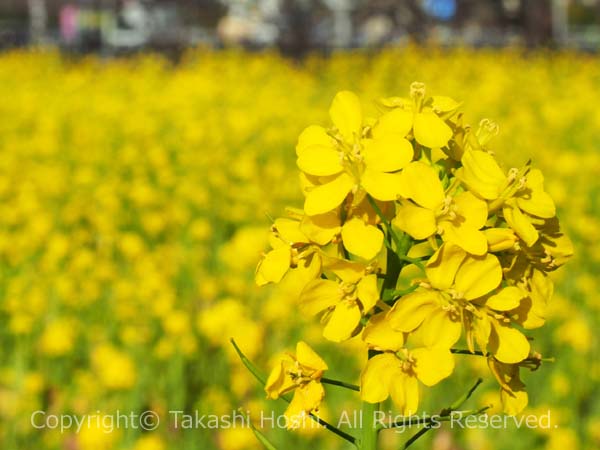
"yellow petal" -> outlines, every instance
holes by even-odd
[[[331,241],[335,236],[341,232],[340,219],[337,211],[331,211],[327,213],[310,216],[304,216],[300,224],[300,229],[305,236],[311,241],[320,245],[325,245]]]
[[[485,315],[480,318],[473,318],[471,323],[473,335],[477,344],[479,348],[483,353],[487,353],[487,348],[491,331],[491,324],[489,319],[487,315]]]
[[[424,112],[415,114],[413,129],[414,137],[418,143],[426,147],[433,148],[442,147],[446,145],[452,136],[452,129],[441,119],[434,112]]]
[[[539,233],[533,226],[531,222],[516,206],[506,205],[503,209],[503,215],[507,223],[524,242],[529,247],[536,243],[539,237]]]
[[[274,223],[274,227],[277,231],[277,233],[281,239],[285,241],[289,245],[296,243],[308,243],[309,241],[302,231],[300,229],[300,222],[291,219],[283,218],[277,218]]]
[[[301,310],[306,314],[310,315],[314,315],[338,303],[342,299],[343,294],[338,283],[331,280],[316,279],[309,282],[305,287],[300,295],[299,301]]]
[[[540,170],[534,169],[528,173],[527,178],[526,188],[517,198],[517,203],[520,209],[530,214],[543,218],[550,218],[554,217],[556,213],[555,205],[550,195],[545,192],[543,186],[543,176]]]
[[[272,249],[278,249],[282,247],[290,247],[290,244],[284,240],[280,238],[278,234],[274,232],[270,232],[268,236],[268,242]]]
[[[469,189],[471,191],[483,199],[492,200],[499,197],[503,189],[506,182],[506,177],[493,157],[489,154],[483,151],[466,151],[463,155],[462,160],[463,168],[457,171],[457,175]]]
[[[399,362],[395,356],[389,353],[384,353],[375,356],[369,360],[362,372],[361,377],[360,395],[362,400],[371,403],[378,403],[386,399],[389,395],[389,386],[391,378],[399,371]]]
[[[398,135],[388,135],[375,139],[367,139],[363,140],[363,150],[362,155],[366,165],[369,169],[380,172],[392,172],[402,169],[410,163],[414,155],[413,148],[409,141]]]
[[[425,346],[430,347],[434,346],[448,349],[454,345],[460,338],[462,330],[462,326],[460,322],[451,319],[447,312],[442,309],[437,309],[431,313],[423,322],[421,326],[416,332]]]
[[[442,237],[445,242],[450,242],[459,246],[467,252],[474,255],[484,255],[488,249],[488,243],[484,234],[479,229],[459,220],[454,221],[443,221],[438,224],[442,231]]]
[[[363,314],[365,314],[371,310],[375,305],[379,299],[379,290],[377,284],[377,277],[374,273],[361,279],[357,286],[357,295],[362,304],[363,310]]]
[[[361,263],[340,259],[331,258],[326,261],[325,267],[326,271],[331,271],[343,281],[350,284],[357,284],[364,275],[365,265]]]
[[[396,217],[392,221],[394,226],[407,233],[415,239],[420,240],[425,239],[434,234],[437,229],[435,214],[432,210],[415,205],[408,201],[404,201],[397,211]]]
[[[420,258],[429,257],[433,255],[434,251],[429,242],[422,242],[420,243],[416,243],[412,245],[407,254],[410,258]]]
[[[396,288],[400,290],[405,290],[410,288],[416,280],[422,278],[422,269],[413,264],[408,264],[402,267],[398,280],[396,284]]]
[[[411,129],[413,124],[413,113],[400,108],[396,108],[382,115],[373,129],[373,136],[377,138],[391,134],[395,134],[401,137],[405,137]]]
[[[395,97],[380,98],[378,101],[379,104],[386,108],[401,108],[405,110],[411,110],[414,104],[413,100],[409,98],[394,96]]]
[[[462,294],[465,299],[472,300],[480,297],[488,293],[494,289],[500,284],[502,277],[502,270],[497,257],[491,254],[487,254],[483,257],[479,257],[467,256],[461,265],[457,272],[455,280],[455,289]]]
[[[279,283],[290,267],[291,257],[291,249],[287,246],[282,246],[267,253],[258,265],[256,273],[256,283],[261,286],[271,282],[275,283]]]
[[[386,350],[391,351],[398,351],[404,346],[404,333],[392,329],[389,321],[385,312],[381,312],[369,318],[369,321],[362,334],[362,340],[372,349],[382,351]]]
[[[503,406],[503,412],[509,416],[513,416],[519,414],[524,410],[528,403],[528,395],[524,388],[521,390],[511,391],[510,393],[503,389],[502,389],[500,393],[502,406]]]
[[[334,342],[341,342],[350,338],[354,333],[360,322],[361,314],[359,307],[354,303],[343,301],[337,304],[328,321],[323,331],[323,336],[327,339]]]
[[[362,109],[358,97],[353,93],[349,91],[340,91],[334,98],[331,106],[329,112],[332,121],[334,125],[341,133],[345,140],[352,142],[355,136],[360,136],[362,121]]]
[[[326,213],[338,207],[344,200],[354,185],[352,178],[346,174],[342,173],[329,183],[314,187],[308,192],[305,200],[304,209],[307,215],[314,215]]]
[[[298,261],[297,267],[289,271],[282,281],[280,285],[281,292],[285,292],[289,295],[290,299],[295,300],[299,299],[301,293],[305,286],[311,281],[321,276],[321,258],[319,254],[313,252],[313,254]]]
[[[508,249],[512,248],[517,240],[517,238],[513,230],[508,228],[490,228],[483,230],[485,236],[488,243],[488,252],[497,252]]]
[[[349,252],[366,260],[370,260],[376,256],[382,248],[384,236],[382,231],[378,228],[372,225],[365,224],[363,220],[359,218],[352,218],[343,225],[341,234],[344,246]]]
[[[518,197],[517,199],[517,203],[520,209],[532,215],[543,218],[553,218],[556,214],[555,204],[550,195],[545,192],[538,192],[533,194],[530,198]]]
[[[518,414],[527,406],[528,398],[524,383],[520,379],[518,365],[503,364],[494,360],[490,360],[491,364],[490,367],[496,376],[499,376],[501,385],[501,400],[504,412],[509,415],[514,415]]]
[[[342,155],[332,147],[320,145],[315,145],[304,148],[297,160],[297,166],[303,171],[311,175],[320,176],[325,176],[334,175],[340,173],[344,168],[342,165]]]
[[[454,359],[449,349],[442,347],[416,348],[411,354],[416,360],[416,364],[415,371],[418,378],[422,383],[428,386],[432,386],[451,375],[454,369]]]
[[[499,293],[489,297],[486,301],[486,306],[497,311],[508,311],[517,308],[522,300],[525,296],[523,292],[518,287],[510,286],[502,289]]]
[[[464,221],[464,223],[476,229],[482,228],[485,224],[488,218],[488,210],[486,202],[478,198],[471,193],[467,191],[456,195],[453,199],[455,205],[457,209],[457,213]]]
[[[434,211],[444,200],[444,192],[442,184],[435,169],[423,162],[417,161],[409,164],[401,173],[401,188],[400,193],[403,197],[412,199],[421,206]]]
[[[303,416],[317,409],[325,395],[325,392],[320,382],[314,381],[300,387],[295,390],[293,398],[285,412],[286,422],[287,428],[298,428],[303,422]]]
[[[492,331],[490,335],[489,343],[490,351],[499,361],[510,364],[519,362],[527,358],[529,354],[530,348],[529,342],[523,334],[518,330],[508,325],[501,324],[496,320],[492,318]]]
[[[443,96],[432,96],[432,108],[437,111],[442,112],[447,112],[452,111],[456,109],[460,106],[460,103],[453,99],[449,97]]]
[[[393,401],[403,416],[408,417],[417,413],[419,401],[419,387],[417,379],[402,372],[401,372],[391,380],[389,390]]]
[[[554,218],[546,221],[544,228],[548,227],[551,224],[556,224],[557,229],[551,235],[545,233],[544,239],[541,242],[545,252],[552,257],[549,268],[556,269],[564,264],[573,256],[574,250],[573,244],[569,238],[558,229],[558,220]]]
[[[403,297],[395,303],[393,307],[388,314],[388,318],[392,328],[399,331],[408,332],[415,330],[423,321],[427,317],[438,308],[438,293],[428,290],[418,290]]]
[[[426,265],[426,274],[428,279],[433,287],[440,290],[447,290],[452,286],[458,269],[466,256],[465,250],[451,243],[445,243],[439,248],[429,260]]]
[[[311,368],[317,371],[324,371],[328,369],[327,365],[321,357],[307,344],[303,341],[298,341],[296,348],[296,358],[299,363],[307,368]]]
[[[316,145],[320,145],[329,147],[333,147],[335,144],[335,140],[329,136],[324,128],[320,126],[312,125],[303,130],[298,138],[298,141],[296,147],[296,152],[297,156],[300,156],[305,148]]]
[[[392,201],[397,199],[399,194],[401,179],[400,174],[394,173],[387,173],[375,171],[367,167],[361,177],[361,185],[371,196],[378,200],[385,201]]]
[[[304,195],[306,195],[315,187],[321,184],[326,183],[318,179],[321,177],[312,176],[300,171],[298,176],[300,183],[300,187]]]
[[[513,313],[514,320],[526,329],[532,329],[540,327],[545,323],[547,311],[547,304],[553,293],[553,284],[549,277],[540,271],[534,270],[532,276],[527,281],[526,285],[522,286],[527,292],[529,296],[522,300],[520,305]]]
[[[291,362],[286,360],[290,357],[284,357],[278,361],[270,373],[265,385],[265,391],[267,394],[268,398],[275,399],[279,398],[279,396],[293,389],[296,385],[292,379],[287,373],[286,369],[286,361],[288,364]]]

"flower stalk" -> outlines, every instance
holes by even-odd
[[[290,217],[274,219],[269,242],[272,248],[264,254],[256,269],[256,283],[261,286],[291,278],[291,284],[301,284],[294,307],[307,316],[320,315],[325,339],[335,344],[359,335],[369,356],[361,372],[359,386],[325,377],[327,363],[304,340],[297,343],[296,352],[283,354],[267,378],[259,377],[269,398],[290,402],[285,414],[289,420],[308,415],[321,423],[316,414],[326,395],[325,386],[337,386],[360,394],[362,427],[356,438],[327,423],[326,428],[364,450],[377,450],[376,412],[389,397],[400,414],[409,419],[417,414],[422,391],[451,376],[462,354],[486,357],[491,375],[499,384],[501,404],[507,414],[518,414],[527,406],[528,396],[520,376],[520,369],[536,370],[545,359],[531,347],[533,340],[525,333],[544,324],[546,306],[553,289],[548,273],[562,265],[573,253],[571,242],[560,230],[553,201],[545,191],[542,173],[528,162],[520,169],[503,170],[488,147],[491,138],[497,134],[498,126],[484,119],[478,129],[464,124],[459,102],[447,97],[429,96],[423,83],[414,82],[408,98],[396,97],[380,100],[381,114],[373,118],[364,117],[359,98],[347,90],[336,94],[329,110],[332,127],[309,126],[299,135],[296,152],[305,197],[303,209],[290,211]],[[461,406],[481,384],[481,380],[438,415],[443,422],[454,413],[481,414],[487,409],[460,411]],[[405,443],[405,449],[431,428],[428,418],[409,424],[424,426]],[[254,375],[259,372],[247,359],[241,358]],[[454,348],[460,341],[467,349]]]

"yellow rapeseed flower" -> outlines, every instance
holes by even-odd
[[[305,342],[301,341],[297,343],[295,355],[287,353],[279,360],[271,372],[266,382],[265,389],[268,398],[275,399],[289,392],[294,391],[293,398],[285,412],[287,427],[292,428],[299,426],[305,416],[312,412],[317,411],[325,393],[320,380],[324,372],[328,369],[327,365],[317,353]]]
[[[371,272],[372,268],[363,264],[340,260],[329,265],[328,269],[336,276],[338,280],[324,279],[316,279],[308,283],[300,295],[300,307],[306,314],[314,315],[325,310],[323,336],[332,341],[338,342],[346,340],[357,333],[361,318],[370,312],[380,298],[377,283],[377,276]]]

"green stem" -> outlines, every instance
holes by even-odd
[[[277,450],[277,449],[260,430],[257,429],[252,422],[249,415],[244,412],[240,407],[237,411],[244,416],[248,423],[250,428],[253,432],[258,441],[268,450]]]
[[[431,420],[427,424],[423,423],[426,426],[420,430],[411,437],[405,444],[403,448],[406,449],[411,445],[423,435],[431,429],[428,425],[434,423],[449,421],[453,420],[452,414],[445,416],[439,416],[436,418],[427,418]],[[453,413],[461,413],[461,419],[464,417],[475,416],[480,415],[491,407],[489,405],[478,410],[472,411],[456,411]]]
[[[400,248],[402,245],[399,238],[394,231],[389,220],[385,216],[377,204],[375,200],[371,196],[367,194],[367,198],[370,204],[386,228],[393,241],[396,245],[397,249],[399,255],[405,254],[407,251],[401,251]]]
[[[382,284],[381,292],[380,297],[385,298],[389,296],[391,292],[395,291],[397,280],[401,270],[401,263],[399,259],[396,254],[392,251],[388,249],[386,258],[386,276]]]
[[[244,365],[252,374],[259,382],[262,386],[266,384],[266,380],[264,376],[260,371],[243,353],[238,346],[233,338],[230,338],[230,341]]]
[[[373,198],[367,194],[367,198],[370,204],[386,228],[389,235],[396,246],[396,255],[399,260],[415,265],[424,271],[425,270],[421,260],[413,258],[407,256],[407,254],[411,241],[409,236],[405,234],[401,240],[394,230],[389,220],[385,216]]]
[[[480,414],[490,408],[490,406],[486,406],[478,410],[464,410],[466,411],[454,410],[450,411],[445,414],[436,415],[425,417],[415,416],[396,421],[387,426],[382,427],[381,429],[389,429],[402,427],[419,426],[426,426],[442,422],[449,421],[452,419],[452,415],[460,415],[463,417]]]
[[[427,427],[425,427],[421,429],[410,438],[406,442],[403,448],[404,450],[408,448],[409,447],[422,436],[430,430],[430,428],[426,426]]]
[[[536,370],[539,366],[543,362],[555,363],[555,357],[542,358],[534,356],[531,356],[519,362],[519,365],[523,367],[528,367],[526,364],[532,364],[532,367],[529,367],[532,370]],[[485,353],[481,351],[476,351],[472,352],[467,349],[450,349],[451,353],[472,356],[488,357],[493,355],[489,352]]]
[[[383,298],[384,303],[385,302],[389,302],[391,300],[395,300],[400,297],[411,293],[415,291],[419,286],[418,285],[414,285],[409,288],[403,290],[399,290],[387,291]]]
[[[413,264],[423,271],[425,271],[425,267],[421,259],[414,258],[399,254],[396,254],[399,260],[403,261],[410,264]],[[393,252],[394,250],[390,242],[385,242],[386,247]],[[392,236],[397,247],[401,241],[396,237],[394,240],[395,232]]]
[[[474,385],[464,394],[460,397],[448,408],[448,412],[451,412],[456,410],[462,406],[472,395],[475,391],[480,385],[483,381],[483,379],[482,378],[478,378]]]
[[[408,263],[413,264],[419,268],[420,270],[425,271],[425,267],[420,259],[413,258],[406,256],[399,256],[399,259]]]
[[[475,356],[489,356],[489,353],[484,353],[480,351],[475,351],[471,352],[470,350],[466,349],[450,349],[451,353],[456,354],[461,354]]]
[[[237,345],[234,339],[232,337],[230,341],[244,365],[260,383],[261,385],[265,385],[266,381],[265,377],[260,371],[243,353]],[[322,419],[312,413],[309,413],[311,419],[321,425],[329,431],[337,435],[347,441],[356,444],[357,440],[354,436],[344,432],[333,425]],[[291,400],[285,396],[280,396],[281,399],[290,404]]]
[[[419,426],[425,426],[412,436],[405,444],[403,448],[406,449],[422,436],[430,430],[431,426],[440,422],[452,420],[453,414],[460,413],[461,417],[480,414],[487,410],[489,405],[481,409],[472,411],[457,411],[472,395],[483,381],[480,377],[473,386],[468,391],[453,402],[449,407],[442,409],[438,415],[423,418],[419,417],[410,417],[394,422],[389,425],[380,425],[378,430],[402,427]]]
[[[360,387],[356,385],[333,379],[322,377],[320,381],[324,384],[328,384],[343,387],[347,389],[352,390],[358,392],[360,391]]]
[[[379,408],[379,404],[375,404],[366,402],[362,402],[362,424],[360,444],[360,450],[377,450],[378,429],[375,423],[375,414]]]

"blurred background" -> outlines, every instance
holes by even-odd
[[[100,52],[105,55],[147,49],[159,50],[176,54],[191,46],[204,45],[214,47],[237,45],[255,49],[276,47],[286,54],[297,56],[311,50],[330,50],[336,48],[355,48],[405,44],[410,41],[423,42],[436,42],[442,45],[492,46],[499,47],[508,45],[565,47],[594,50],[600,42],[600,2],[592,0],[184,0],[3,0],[0,4],[0,47],[54,44],[66,50],[80,52]]]
[[[301,337],[325,357],[332,377],[357,383],[364,353],[358,338],[337,346],[324,341],[318,321],[297,313],[298,287],[290,283],[258,289],[253,280],[255,266],[266,246],[271,218],[285,215],[285,207],[302,205],[294,152],[297,136],[308,124],[328,124],[327,109],[337,90],[357,91],[368,114],[375,114],[375,98],[407,95],[411,81],[425,81],[429,93],[464,100],[465,121],[475,126],[485,117],[498,122],[501,133],[489,144],[506,169],[523,165],[529,159],[544,172],[546,189],[555,199],[562,225],[575,243],[575,258],[552,275],[556,286],[544,329],[532,330],[533,348],[556,360],[523,377],[531,397],[526,414],[551,415],[550,429],[441,429],[429,433],[412,448],[443,450],[600,449],[600,356],[597,331],[600,326],[600,61],[596,52],[600,41],[600,1],[493,0],[303,0],[0,0],[0,449],[97,450],[260,449],[249,428],[175,428],[169,410],[228,415],[240,407],[256,419],[261,412],[282,414],[285,404],[270,401],[233,352],[228,339],[234,336],[244,352],[266,373],[280,352],[292,349]],[[492,404],[499,411],[499,389],[481,358],[458,357],[455,376],[423,392],[423,412],[438,412],[482,376],[486,379],[466,408]],[[162,420],[155,430],[111,426],[110,420],[92,420],[81,429],[34,428],[31,414],[107,417],[155,410]],[[292,433],[267,427],[264,431],[279,449],[348,449],[337,438],[315,428]],[[358,397],[330,385],[322,415],[336,423],[342,411],[359,408]],[[399,449],[412,433],[382,433],[382,449]]]

